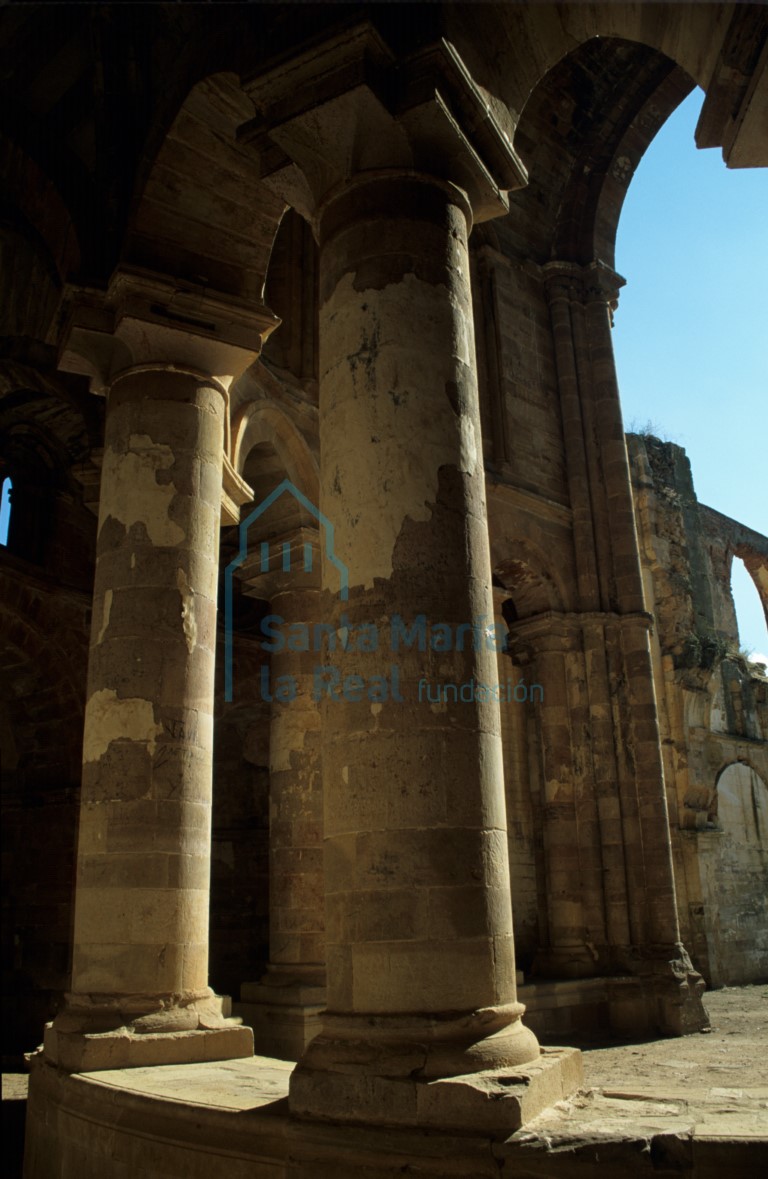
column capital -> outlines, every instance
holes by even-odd
[[[333,36],[293,59],[288,67],[280,62],[243,82],[257,109],[257,117],[240,128],[240,140],[253,146],[260,159],[262,179],[310,221],[314,221],[318,207],[358,173],[388,169],[416,171],[454,184],[468,194],[475,222],[490,219],[508,212],[507,191],[525,186],[527,173],[512,145],[511,134],[502,125],[453,45],[442,38],[409,54],[398,56],[368,21]]]
[[[586,265],[566,261],[554,260],[544,264],[540,268],[550,302],[564,299],[571,302],[586,303],[601,302],[607,304],[612,313],[618,306],[620,289],[626,284],[626,280],[620,275],[602,262],[594,261]]]
[[[132,373],[161,369],[188,373],[218,388],[225,402],[227,415],[222,473],[221,520],[224,525],[238,523],[240,507],[252,499],[252,491],[231,463],[231,433],[229,421],[229,387],[258,357],[264,342],[280,321],[266,305],[249,303],[218,292],[144,269],[121,267],[114,272],[106,289],[70,285],[65,292],[62,324],[59,335],[59,370],[89,377],[91,393],[106,395],[111,386]],[[97,482],[100,476],[97,469],[85,473],[91,483]]]
[[[264,341],[280,321],[264,304],[255,305],[194,284],[140,268],[119,267],[113,274],[105,291],[71,284],[64,293],[64,313],[59,341],[59,370],[87,376],[93,393],[106,394],[112,382],[129,369],[140,367],[176,367],[212,378],[224,391],[258,358]]]
[[[550,611],[510,624],[507,641],[507,649],[516,662],[522,665],[536,662],[537,658],[546,653],[563,654],[567,650],[571,650],[575,647],[576,630],[566,615]]]
[[[517,662],[533,660],[540,654],[551,653],[562,653],[580,648],[584,633],[594,628],[630,631],[634,626],[650,631],[653,626],[653,616],[646,612],[634,612],[623,614],[605,611],[583,612],[567,612],[547,611],[513,623],[509,626],[508,649]]]

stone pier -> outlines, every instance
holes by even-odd
[[[607,946],[599,952],[610,972],[634,974],[640,980],[635,997],[622,1002],[613,1015],[616,1030],[658,1027],[674,1035],[708,1026],[700,996],[705,986],[681,942],[649,638],[651,620],[645,609],[626,448],[610,333],[611,319],[624,280],[604,265],[551,262],[542,267],[549,303],[565,429],[569,489],[572,503],[579,610],[572,620],[581,630],[585,680],[590,706],[592,776],[597,807],[599,847],[604,869],[603,895]],[[620,718],[624,741],[615,742],[616,717]]]
[[[250,91],[261,116],[242,134],[261,151],[273,186],[312,216],[319,242],[321,510],[333,530],[336,561],[325,560],[321,617],[329,626],[326,688],[321,699],[328,990],[322,1033],[311,1042],[290,1079],[290,1111],[301,1119],[505,1133],[580,1083],[579,1054],[566,1049],[543,1057],[517,1002],[498,701],[481,690],[468,701],[460,687],[496,682],[496,651],[489,637],[494,620],[467,240],[475,216],[491,217],[504,209],[503,198],[462,138],[446,127],[438,104],[405,81],[407,111],[395,122],[366,85],[338,91],[310,115],[284,116],[299,100],[279,74],[260,75]],[[365,30],[329,48],[337,63],[384,53],[382,43]],[[350,170],[353,131],[364,114],[378,122],[379,133]],[[513,153],[496,138],[490,152],[509,189],[523,175]],[[432,135],[452,137],[437,171],[417,164],[434,158]],[[310,88],[314,64],[308,58],[300,67],[301,82]],[[340,593],[338,561],[348,569],[348,597]],[[449,690],[434,704],[426,694],[439,688]],[[458,65],[449,55],[439,67],[451,73]]]
[[[114,275],[100,318],[90,308],[73,317],[65,360],[91,375],[93,386],[108,393],[84,736],[71,986],[64,1007],[45,1031],[44,1060],[68,1071],[232,1058],[252,1053],[252,1032],[223,1014],[222,1000],[208,986],[208,947],[214,672],[219,535],[222,510],[247,491],[230,470],[225,476],[230,381],[256,353],[271,317],[265,314],[233,344],[168,327],[163,301],[175,293],[159,276],[135,272]],[[209,332],[224,310],[209,298]]]
[[[245,558],[242,576],[245,591],[268,601],[278,634],[269,663],[270,728],[269,745],[270,797],[270,958],[266,973],[260,981],[242,983],[237,1011],[253,1029],[257,1053],[296,1061],[320,1028],[320,1014],[325,1006],[324,888],[323,879],[323,803],[320,748],[320,714],[313,696],[313,669],[319,658],[312,650],[296,650],[288,640],[291,627],[311,629],[319,620],[320,576],[317,530],[304,526],[290,536],[282,536],[270,544],[270,569],[262,573],[259,558]],[[249,535],[249,554],[260,550],[259,544]],[[312,552],[311,569],[303,569],[305,552]],[[287,548],[291,560],[282,560]],[[281,691],[289,683],[290,693]]]

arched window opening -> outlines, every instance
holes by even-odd
[[[768,630],[762,605],[757,589],[743,560],[734,555],[731,568],[731,593],[735,609],[737,632],[740,652],[752,662],[768,664]]]
[[[10,521],[11,507],[11,503],[12,481],[10,477],[5,477],[2,482],[2,488],[0,496],[0,545],[7,547]]]

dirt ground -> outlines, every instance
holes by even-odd
[[[583,1047],[586,1085],[591,1087],[626,1090],[630,1088],[678,1091],[682,1088],[701,1089],[751,1089],[768,1085],[768,984],[724,988],[706,993],[704,1001],[711,1020],[711,1031],[678,1038],[667,1038],[638,1044]]]

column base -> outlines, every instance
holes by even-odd
[[[537,1039],[522,1022],[523,1005],[516,1002],[454,1015],[393,1014],[376,1015],[324,1013],[322,1033],[314,1039],[291,1076],[289,1102],[292,1115],[313,1120],[377,1124],[509,1131],[563,1096],[563,1084],[569,1093],[581,1083],[580,1056],[569,1049],[542,1055]]]
[[[65,1007],[45,1029],[42,1054],[48,1062],[67,1072],[84,1072],[161,1064],[192,1063],[241,1058],[253,1055],[253,1033],[239,1018],[228,1018],[222,1013],[230,1007],[229,997],[217,996],[208,988],[201,992],[178,996],[123,995],[107,996],[67,994]]]
[[[490,1134],[503,1139],[548,1108],[571,1095],[583,1085],[582,1053],[573,1048],[544,1048],[536,1060],[523,1066],[488,1070],[454,1077],[430,1079],[401,1076],[380,1076],[358,1071],[351,1073],[333,1073],[299,1064],[291,1076],[289,1101],[292,1116],[319,1122],[351,1123]]]
[[[522,1022],[524,1005],[515,1002],[457,1014],[432,1015],[411,1013],[373,1014],[341,1014],[325,1011],[323,1018],[323,1031],[310,1044],[298,1066],[329,1074],[361,1074],[434,1080],[493,1070],[526,1066],[539,1060],[540,1050],[536,1037]]]
[[[613,1031],[634,1035],[647,1030],[654,1030],[670,1036],[679,1036],[698,1032],[710,1026],[710,1020],[703,1002],[703,994],[706,988],[705,979],[694,969],[684,945],[676,944],[670,946],[632,947],[616,951],[619,966],[637,979],[636,989],[626,984],[613,988],[608,987]]]
[[[244,983],[241,987],[241,1001],[233,1006],[234,1013],[253,1031],[255,1049],[258,1054],[285,1060],[299,1060],[309,1044],[322,1030],[322,1017],[326,1004],[326,986],[293,981],[289,983],[272,982],[272,976],[268,975],[260,983]]]
[[[138,1033],[129,1028],[103,1033],[62,1033],[49,1023],[45,1028],[42,1055],[47,1062],[66,1072],[77,1073],[146,1066],[219,1061],[254,1056],[252,1030],[233,1020],[227,1020],[225,1026],[213,1029],[176,1032]]]

